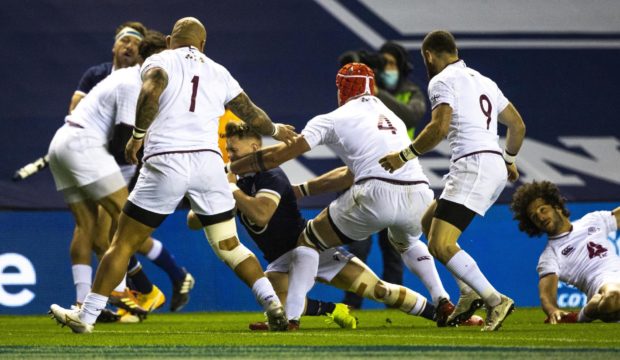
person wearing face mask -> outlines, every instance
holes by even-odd
[[[389,41],[382,45],[379,51],[385,62],[384,68],[379,74],[379,78],[377,84],[378,89],[377,96],[392,111],[403,120],[408,129],[409,138],[413,138],[416,127],[426,112],[427,107],[424,93],[417,85],[408,78],[413,68],[412,64],[408,60],[408,53],[402,46],[392,41]]]

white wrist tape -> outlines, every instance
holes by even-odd
[[[233,194],[236,190],[240,190],[240,189],[237,185],[236,183],[229,183],[229,187],[232,193],[233,191]]]
[[[273,137],[278,136],[276,135],[280,132],[279,131],[280,124],[276,123],[272,124],[274,125],[274,129],[272,134],[270,135]]]
[[[512,155],[513,154],[508,153],[506,149],[505,148],[502,155],[506,163],[510,165],[514,163],[516,160],[516,154]]]

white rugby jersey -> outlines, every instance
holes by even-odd
[[[139,71],[139,66],[137,65],[132,67],[116,70],[96,85],[78,104],[71,114],[66,117],[66,121],[82,126],[88,131],[101,137],[101,140],[105,143],[111,138],[113,129],[116,124],[123,123],[133,126],[135,119],[135,113],[137,100],[141,86]]]
[[[481,151],[493,151],[501,153],[502,151],[498,143],[497,124],[498,114],[505,109],[509,102],[495,83],[490,79],[467,67],[463,60],[459,60],[443,69],[440,73],[433,77],[429,83],[428,92],[432,109],[441,104],[448,104],[452,109],[452,117],[447,138],[452,152],[451,159],[454,161],[466,155]]]
[[[588,299],[595,293],[602,284],[599,276],[611,272],[616,272],[620,282],[620,258],[616,253],[614,244],[608,239],[608,234],[617,230],[616,220],[610,211],[598,211],[587,214],[579,220],[572,222],[572,229],[569,233],[553,238],[549,238],[548,242],[539,259],[537,270],[540,277],[550,274],[557,274],[560,280],[575,286],[588,295]]]
[[[366,95],[352,100],[330,113],[317,116],[309,121],[301,133],[311,148],[321,144],[326,145],[335,152],[354,174],[356,181],[372,177],[402,181],[428,181],[417,158],[407,162],[403,167],[391,174],[383,169],[377,161],[391,151],[399,151],[410,144],[405,124],[375,96]]]
[[[210,150],[220,153],[218,145],[218,130],[219,118],[225,113],[225,105],[242,92],[240,85],[222,65],[216,63],[194,47],[189,46],[170,50],[166,50],[150,57],[144,62],[141,71],[142,77],[151,68],[162,68],[168,75],[168,84],[160,97],[159,112],[147,132],[144,151],[145,159],[155,154],[182,151]]]

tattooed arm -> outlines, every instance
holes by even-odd
[[[131,139],[127,143],[125,151],[125,156],[127,161],[132,164],[138,164],[137,154],[143,142],[143,139],[149,127],[154,120],[159,110],[159,98],[166,87],[168,83],[168,78],[166,72],[160,68],[153,68],[144,73],[143,81],[138,100],[136,110],[136,116],[133,134]]]
[[[226,108],[230,110],[238,117],[259,133],[259,134],[267,136],[272,136],[274,139],[282,141],[288,144],[292,143],[293,138],[297,136],[292,126],[283,124],[274,124],[266,113],[259,107],[254,104],[244,91],[226,104]]]

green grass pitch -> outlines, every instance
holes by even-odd
[[[61,328],[46,316],[0,316],[0,358],[131,358],[255,358],[272,359],[293,358],[297,359],[314,358],[342,359],[371,358],[431,358],[454,359],[472,358],[481,359],[516,359],[533,358],[556,359],[620,359],[620,324],[608,324],[597,322],[590,324],[565,324],[554,326],[543,324],[544,316],[540,309],[519,308],[506,321],[500,331],[492,333],[481,332],[479,327],[437,328],[434,323],[393,310],[355,311],[360,323],[358,330],[344,330],[324,322],[325,317],[303,317],[301,331],[286,333],[252,332],[247,325],[264,317],[259,313],[191,313],[177,314],[159,313],[151,314],[147,320],[138,324],[98,324],[94,334],[80,335],[74,334],[67,328]]]

